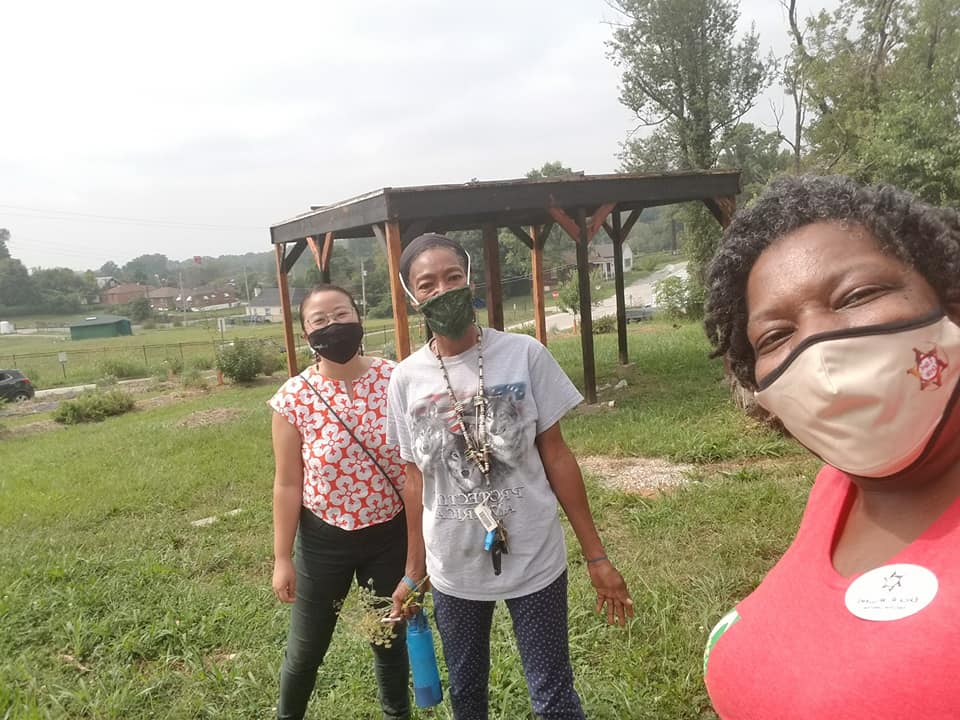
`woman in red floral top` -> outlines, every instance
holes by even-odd
[[[355,301],[348,292],[336,286],[324,285],[313,288],[300,304],[303,335],[315,353],[316,363],[284,384],[269,403],[274,410],[272,429],[276,469],[274,488],[274,592],[282,602],[293,603],[287,647],[281,669],[277,718],[302,718],[336,623],[336,611],[354,580],[381,596],[389,596],[403,575],[406,551],[406,527],[400,491],[404,475],[398,449],[385,442],[386,393],[394,362],[360,354],[363,331]],[[385,718],[409,718],[408,663],[403,631],[388,647],[373,645],[380,700]],[[295,563],[290,557],[296,539]]]

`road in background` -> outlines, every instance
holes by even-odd
[[[683,279],[687,278],[687,261],[670,264],[633,283],[625,288],[625,301],[627,307],[640,307],[654,304],[654,288],[657,283],[669,277],[679,277]],[[572,313],[562,313],[546,316],[547,332],[568,330],[572,328],[574,323],[574,317]],[[612,296],[593,306],[592,313],[593,319],[616,314],[616,297]]]

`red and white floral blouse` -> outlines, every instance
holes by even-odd
[[[323,396],[339,416],[373,455],[390,478],[389,482],[345,428],[300,376],[291,377],[267,403],[299,430],[302,440],[302,456],[304,469],[302,504],[324,521],[346,530],[355,530],[385,522],[395,517],[403,508],[399,493],[403,485],[405,464],[397,447],[386,443],[387,388],[395,362],[374,357],[370,369],[353,383],[353,400],[347,393],[346,382],[324,378],[313,364],[303,374]]]

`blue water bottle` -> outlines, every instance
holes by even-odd
[[[421,708],[432,707],[442,702],[443,696],[431,629],[422,607],[416,614],[408,620],[406,634],[408,651],[413,677],[414,693],[416,705]]]

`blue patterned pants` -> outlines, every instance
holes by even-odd
[[[505,601],[510,614],[528,688],[535,713],[545,720],[583,720],[585,716],[575,689],[569,655],[567,612],[567,576],[566,572],[544,589],[529,595]],[[434,588],[433,593],[435,614],[449,676],[449,693],[456,720],[487,720],[488,702],[490,655],[490,634],[495,602],[467,600],[444,594]]]

